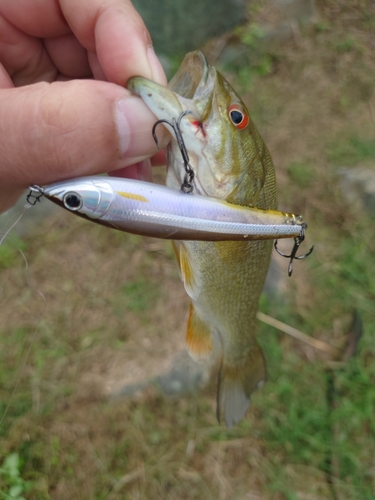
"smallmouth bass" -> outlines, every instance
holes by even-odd
[[[167,88],[141,77],[135,77],[129,80],[128,89],[141,97],[158,119],[176,120],[185,110],[190,112],[181,118],[180,129],[194,173],[193,192],[242,206],[273,211],[277,210],[275,173],[271,157],[261,137],[255,127],[243,102],[224,78],[214,67],[208,65],[202,53],[197,51],[188,54]],[[222,417],[229,428],[243,418],[249,406],[251,392],[266,381],[266,370],[264,357],[255,337],[258,303],[268,268],[272,246],[272,241],[250,241],[206,242],[185,240],[173,242],[185,289],[191,299],[191,303],[187,329],[187,346],[192,356],[199,359],[209,356],[213,349],[214,337],[221,343],[222,357],[218,383],[217,412],[219,421]],[[185,174],[177,141],[173,134],[167,150],[167,186],[180,190]]]

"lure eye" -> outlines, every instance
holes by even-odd
[[[249,116],[239,104],[233,104],[229,106],[228,110],[228,114],[230,119],[232,123],[237,129],[242,130],[247,127],[247,126],[249,122]]]
[[[77,211],[81,208],[83,204],[83,200],[81,196],[76,193],[72,192],[67,192],[69,193],[66,193],[63,199],[64,206],[68,209],[72,211]]]

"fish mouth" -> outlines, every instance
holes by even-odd
[[[210,195],[205,188],[203,179],[206,171],[212,169],[202,160],[207,143],[206,134],[204,128],[204,121],[211,111],[217,76],[216,69],[208,64],[203,54],[199,50],[186,55],[179,69],[166,88],[143,77],[134,77],[129,80],[127,86],[128,90],[141,97],[145,103],[158,119],[161,120],[171,135],[172,139],[168,149],[170,153],[167,177],[167,184],[176,188],[182,187],[185,173],[181,168],[181,160],[174,162],[172,158],[179,158],[180,153],[175,135],[176,123],[189,156],[190,165],[195,174],[193,185],[198,194]]]
[[[164,87],[152,81],[142,77],[134,77],[129,80],[126,88],[133,93],[141,97],[145,103],[158,119],[169,120],[177,119],[184,111],[189,111],[192,116],[187,118],[192,121],[195,120],[203,121],[206,109],[211,101],[216,77],[216,71],[214,67],[209,66],[203,54],[199,50],[186,55],[179,69],[168,85],[168,87]]]

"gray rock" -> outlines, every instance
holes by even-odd
[[[186,351],[181,351],[175,358],[171,370],[164,374],[157,376],[155,380],[157,384],[166,395],[179,396],[192,392],[197,389],[205,386],[209,378],[210,368],[208,363],[204,362],[197,362],[192,359]]]
[[[315,19],[316,15],[315,0],[274,0],[273,5],[278,9],[280,17],[287,21],[295,21],[303,23],[308,23]]]
[[[134,5],[142,17],[151,34],[156,52],[170,57],[177,56],[181,58],[186,52],[199,48],[210,39],[218,36],[232,29],[246,19],[246,8],[243,0],[196,0],[133,0]]]
[[[375,215],[375,167],[374,169],[362,167],[350,168],[343,167],[339,171],[340,185],[343,194],[350,204],[356,204],[368,211],[371,215]]]
[[[265,38],[270,45],[273,46],[291,37],[295,37],[298,32],[299,26],[307,25],[313,22],[317,19],[317,14],[315,6],[315,0],[275,0],[271,3],[270,12],[270,20],[265,22],[262,26],[264,28]]]
[[[261,69],[265,64],[265,56],[273,53],[277,53],[281,44],[290,38],[298,38],[300,26],[311,24],[317,20],[317,13],[315,5],[315,0],[274,0],[267,3],[267,7],[262,12],[261,18],[250,19],[250,23],[244,30],[244,37],[247,41],[242,44],[238,38],[234,37],[229,39],[227,44],[221,49],[217,62],[226,69],[235,71],[245,67]]]
[[[211,365],[210,361],[204,362],[197,362],[192,359],[186,350],[177,353],[171,361],[171,368],[166,372],[139,383],[125,385],[118,391],[110,396],[111,399],[116,399],[124,397],[130,397],[155,384],[165,395],[177,397],[183,396],[205,386],[209,380]]]

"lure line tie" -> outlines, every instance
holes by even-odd
[[[44,192],[43,188],[35,184],[30,186],[29,187],[29,191],[30,190],[26,198],[27,202],[28,203],[32,206],[35,206],[38,201],[39,203],[41,198],[44,194]]]
[[[288,276],[291,277],[293,269],[292,265],[294,260],[300,260],[304,259],[310,255],[314,248],[314,244],[307,253],[299,256],[296,255],[299,248],[305,238],[305,234],[307,227],[307,223],[303,223],[301,226],[301,231],[299,235],[294,238],[294,245],[290,254],[291,255],[286,255],[279,250],[277,246],[277,239],[274,243],[274,247],[278,254],[286,258],[290,259],[288,267]]]
[[[190,164],[190,160],[188,154],[182,135],[180,128],[181,121],[183,117],[187,114],[191,113],[191,111],[187,110],[179,115],[178,119],[172,118],[172,122],[168,121],[170,120],[162,119],[158,120],[154,125],[152,131],[153,138],[158,148],[159,148],[158,138],[155,131],[158,125],[162,123],[168,124],[173,130],[177,139],[177,143],[181,153],[183,161],[185,172],[184,180],[181,186],[181,190],[186,193],[190,193],[193,191],[193,187],[194,171]]]

